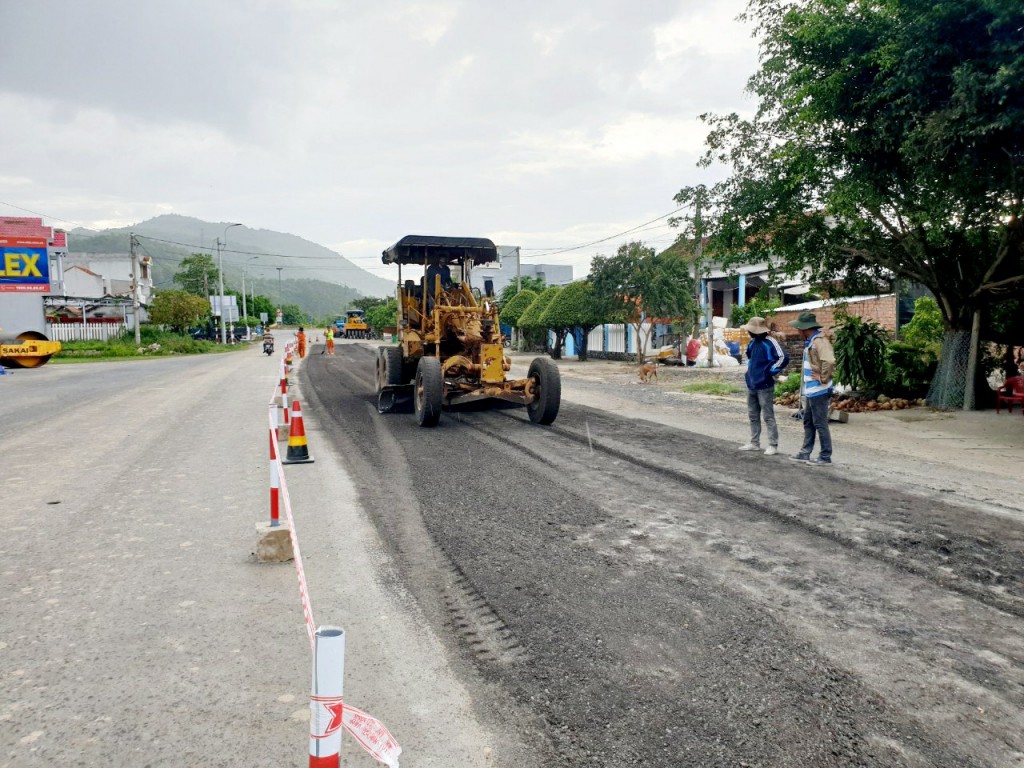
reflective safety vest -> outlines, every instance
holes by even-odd
[[[810,364],[809,355],[809,350],[814,340],[820,332],[819,331],[805,341],[804,347],[802,369],[803,396],[810,398],[826,394],[830,394],[832,390],[832,386],[831,382],[827,384],[822,383],[815,378]]]

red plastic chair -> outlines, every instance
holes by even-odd
[[[1012,413],[1013,405],[1017,404],[1021,405],[1022,414],[1024,414],[1024,376],[1015,376],[1006,379],[1003,386],[996,392],[996,410],[999,414],[1001,406],[1004,402],[1007,406],[1008,413]]]

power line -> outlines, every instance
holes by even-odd
[[[552,256],[588,247],[609,241],[637,231],[652,224],[668,217],[684,209],[687,206],[682,206],[676,209],[649,221],[610,236],[589,242],[573,246],[562,248],[554,247],[557,249],[545,248],[520,248],[524,251],[550,251],[552,252],[537,254],[541,256]]]
[[[67,224],[72,224],[78,227],[87,228],[82,224],[77,222],[66,220],[53,216],[12,204],[4,201],[0,201],[0,205],[8,206],[12,208],[39,216],[43,218],[49,219]]]

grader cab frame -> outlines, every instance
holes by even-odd
[[[473,267],[500,261],[496,247],[490,239],[408,235],[383,252],[382,262],[399,266],[397,294],[398,305],[397,346],[381,346],[376,363],[376,380],[379,413],[393,411],[400,396],[411,393],[418,424],[435,427],[445,406],[484,400],[504,401],[526,406],[532,422],[549,425],[556,418],[560,405],[560,380],[557,366],[546,357],[532,360],[526,379],[507,379],[512,362],[505,352],[498,317],[499,309],[489,280],[482,292],[471,284]],[[422,266],[424,276],[418,280],[402,279],[402,266]],[[437,268],[445,259],[451,267],[451,280]]]

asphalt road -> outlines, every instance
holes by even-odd
[[[520,409],[448,412],[436,429],[420,429],[409,412],[379,415],[373,405],[374,348],[346,343],[334,358],[312,354],[302,368],[303,388],[325,436],[345,458],[361,500],[433,628],[466,663],[466,676],[510,696],[509,723],[529,724],[541,764],[629,766],[1024,766],[1024,620],[1024,538],[1019,520],[965,513],[962,508],[845,479],[842,474],[779,461],[766,473],[763,456],[736,453],[736,444],[566,403],[552,428],[537,427]]]
[[[293,378],[315,463],[285,468],[316,619],[347,629],[346,700],[382,719],[404,748],[402,767],[538,768],[549,766],[1024,766],[1024,537],[1019,515],[999,514],[805,467],[736,452],[731,432],[708,436],[566,401],[554,426],[538,428],[521,409],[447,412],[434,430],[417,428],[412,413],[376,413],[371,344],[342,341],[335,357],[320,356],[316,344]],[[292,566],[254,563],[254,523],[267,517],[266,404],[278,380],[277,362],[252,349],[229,355],[40,368],[0,379],[0,453],[4,458],[0,584],[0,766],[305,765],[310,658]],[[373,765],[347,739],[345,765]],[[632,395],[618,384],[608,385],[608,401]],[[601,382],[591,382],[589,400],[600,402]]]

